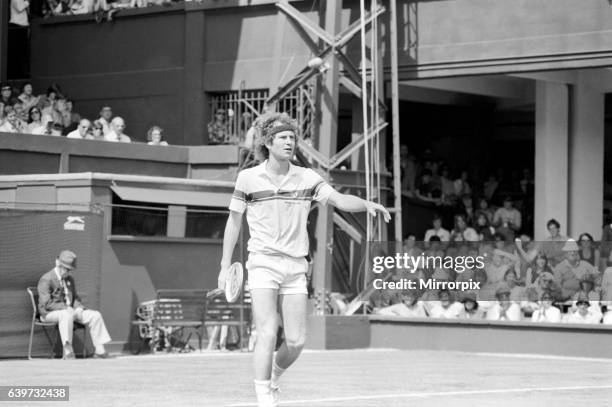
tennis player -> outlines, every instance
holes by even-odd
[[[342,194],[336,191],[313,170],[293,165],[290,161],[294,154],[297,143],[297,123],[285,113],[267,113],[258,119],[259,138],[255,141],[258,152],[266,160],[256,167],[243,170],[239,173],[229,208],[230,212],[224,233],[223,252],[219,277],[219,288],[223,288],[241,226],[243,213],[246,212],[250,235],[248,246],[249,255],[246,265],[257,334],[254,356],[255,389],[259,407],[278,406],[279,378],[301,353],[306,337],[307,275],[308,264],[305,258],[309,251],[307,220],[312,200],[324,205],[329,203],[342,210],[352,212],[368,211],[373,217],[381,212],[387,223],[391,215],[382,205],[364,200],[356,196]],[[278,321],[278,303],[286,338],[274,358],[274,353]]]

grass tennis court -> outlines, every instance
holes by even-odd
[[[376,406],[394,407],[421,406],[612,406],[612,360],[519,355],[475,354],[452,352],[377,350],[306,351],[283,378],[283,406],[339,407]],[[251,353],[197,353],[127,356],[106,360],[0,360],[0,385],[70,385],[70,402],[0,403],[6,405],[110,407],[115,406],[143,407],[164,406],[254,406],[252,384]]]

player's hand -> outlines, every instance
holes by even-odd
[[[384,222],[389,222],[391,216],[389,212],[386,208],[379,204],[374,202],[369,201],[365,201],[365,203],[366,209],[371,216],[376,217],[378,212],[382,213],[384,218]]]
[[[225,289],[226,279],[228,274],[229,266],[227,265],[221,265],[221,269],[219,273],[218,280],[218,288],[223,290]]]

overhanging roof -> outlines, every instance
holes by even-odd
[[[174,205],[193,206],[229,207],[229,205],[232,193],[228,191],[207,191],[173,190],[135,186],[115,185],[111,186],[112,191],[116,193],[122,200],[149,203],[154,203]]]

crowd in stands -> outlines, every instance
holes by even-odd
[[[369,301],[375,314],[411,317],[428,317],[435,318],[594,324],[612,324],[612,223],[604,227],[601,245],[597,245],[592,236],[585,232],[576,240],[560,235],[560,223],[551,218],[547,224],[549,235],[544,241],[534,242],[526,234],[511,240],[499,231],[508,227],[503,223],[490,231],[492,237],[480,229],[466,225],[464,214],[457,214],[453,230],[443,229],[439,215],[434,217],[431,228],[426,232],[422,242],[418,242],[413,234],[404,242],[404,252],[416,256],[456,257],[461,256],[484,256],[484,267],[468,268],[460,273],[454,270],[441,267],[427,269],[422,267],[414,272],[395,270],[391,279],[399,282],[403,279],[445,282],[480,281],[480,289],[450,291],[446,289],[416,290],[377,290]],[[493,216],[499,218],[499,208]]]
[[[25,27],[29,26],[29,19],[36,17],[44,17],[70,15],[82,15],[91,14],[99,23],[104,19],[111,21],[114,13],[122,9],[137,8],[141,8],[160,5],[167,6],[185,0],[11,0],[10,15],[10,23]]]
[[[440,212],[464,215],[459,221],[470,227],[466,232],[465,240],[474,240],[476,235],[468,236],[472,229],[490,239],[493,233],[498,233],[510,240],[522,233],[532,234],[530,227],[533,223],[534,181],[530,169],[514,170],[509,174],[500,168],[486,176],[481,173],[482,167],[476,171],[460,168],[453,171],[445,161],[435,158],[431,150],[425,150],[422,156],[418,157],[410,153],[406,145],[401,145],[400,150],[400,162],[403,195],[440,207]],[[462,231],[464,227],[458,227],[456,231]]]
[[[93,121],[83,117],[74,111],[74,102],[62,93],[61,89],[56,85],[49,87],[45,94],[35,96],[31,82],[27,82],[22,85],[21,93],[16,96],[12,87],[7,83],[0,84],[0,132],[31,134],[54,136],[64,136],[71,139],[81,139],[128,143],[133,141],[124,131],[126,127],[124,119],[119,116],[114,116],[110,106],[102,106],[99,117]],[[158,126],[152,126],[147,133],[148,145],[168,146],[168,142],[162,141],[163,129]]]

